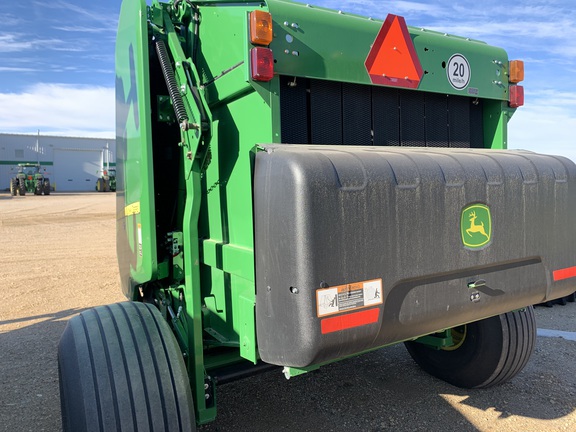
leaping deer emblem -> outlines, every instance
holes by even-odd
[[[489,239],[489,237],[486,233],[484,228],[484,224],[481,220],[480,222],[480,226],[475,223],[475,219],[477,218],[475,211],[471,211],[469,215],[470,219],[469,218],[470,224],[470,228],[466,229],[466,233],[470,236],[472,237],[472,233],[479,233],[483,235],[487,238]]]

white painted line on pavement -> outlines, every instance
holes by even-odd
[[[546,337],[558,338],[562,338],[567,340],[576,341],[576,332],[572,332],[556,330],[544,329],[538,328],[537,331],[537,336]]]

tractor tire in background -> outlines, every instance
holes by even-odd
[[[18,187],[17,180],[16,178],[11,178],[10,181],[10,192],[11,196],[16,196],[18,191]]]
[[[104,192],[109,192],[110,190],[109,180],[104,179],[103,182],[103,188]]]
[[[98,192],[102,192],[103,190],[102,184],[103,180],[102,178],[98,178],[96,184],[96,191]]]
[[[42,195],[43,189],[43,181],[38,179],[36,181],[35,179],[35,184],[34,195]]]
[[[49,179],[45,178],[43,182],[43,191],[44,195],[50,195],[51,189],[50,183]]]
[[[414,341],[406,342],[405,346],[414,360],[424,371],[453,385],[464,388],[486,388],[504,383],[520,372],[527,363],[534,349],[536,337],[536,326],[533,306],[521,310],[506,313],[452,329],[455,346],[440,349],[436,349]]]
[[[26,192],[26,188],[25,181],[23,180],[19,180],[18,185],[18,191],[20,196],[25,196]]]
[[[69,321],[61,338],[58,349],[58,360],[63,431],[70,432],[97,431],[101,432],[124,431],[196,431],[193,402],[188,378],[180,348],[168,324],[153,305],[134,302],[124,302],[87,310]]]

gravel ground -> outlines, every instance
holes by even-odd
[[[489,390],[461,390],[427,375],[417,368],[402,346],[395,346],[325,367],[315,372],[286,381],[280,372],[269,372],[253,378],[225,385],[218,389],[219,413],[215,423],[201,427],[201,431],[403,431],[576,431],[576,341],[550,337],[538,337],[536,351],[526,368],[513,381]],[[115,195],[94,193],[15,197],[0,192],[0,287],[5,298],[0,304],[0,431],[61,431],[56,356],[57,343],[68,318],[88,307],[125,300],[120,293],[115,253]],[[550,308],[537,307],[537,320],[539,328],[576,332],[576,303]]]

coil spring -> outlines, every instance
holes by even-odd
[[[156,51],[159,59],[160,64],[174,109],[179,124],[188,119],[184,104],[177,85],[173,69],[169,59],[165,44],[163,40],[157,40],[155,44]]]

